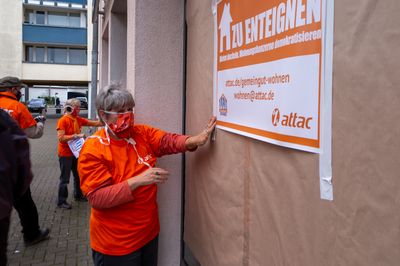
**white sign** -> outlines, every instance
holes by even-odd
[[[214,103],[218,128],[278,145],[319,153],[321,148],[321,92],[322,84],[324,31],[322,23],[325,17],[323,10],[324,0],[274,0],[268,1],[246,0],[221,0],[215,6],[215,48]]]
[[[84,138],[79,138],[72,140],[68,141],[68,144],[70,149],[75,157],[78,158],[79,156],[80,151],[84,143]]]

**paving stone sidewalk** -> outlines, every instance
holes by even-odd
[[[35,140],[30,140],[32,168],[34,175],[34,179],[31,185],[32,196],[38,209],[40,223],[41,227],[47,227],[51,230],[50,235],[50,239],[42,242],[30,247],[24,247],[23,238],[21,232],[21,227],[17,213],[13,210],[9,235],[8,254],[9,265],[73,265],[93,265],[91,257],[91,250],[89,244],[89,224],[90,208],[88,203],[74,202],[72,194],[73,190],[73,178],[71,173],[70,183],[68,188],[69,196],[68,202],[72,203],[72,210],[64,210],[56,208],[56,198],[60,173],[57,152],[56,119],[47,119],[45,127],[45,132],[42,138]]]

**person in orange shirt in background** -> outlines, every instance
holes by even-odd
[[[23,84],[19,78],[8,76],[0,79],[0,108],[6,112],[14,119],[25,134],[30,138],[39,138],[42,136],[44,127],[44,117],[39,117],[37,121],[34,119],[25,105],[19,101],[22,95],[21,90],[22,87],[27,88],[27,85]],[[50,230],[47,228],[40,228],[37,208],[32,198],[30,187],[28,187],[24,194],[18,199],[14,201],[13,206],[17,210],[23,230],[24,243],[28,246],[49,238],[49,234]]]
[[[0,79],[0,108],[7,112],[18,124],[20,127],[28,137],[34,139],[39,138],[43,135],[44,125],[45,120],[42,115],[37,117],[39,118],[34,119],[28,109],[23,103],[19,102],[22,95],[21,90],[22,86],[23,87],[27,88],[27,85],[23,84],[19,79],[15,77],[8,76]]]
[[[188,136],[169,133],[146,125],[134,125],[134,101],[132,96],[128,91],[117,84],[112,84],[101,91],[98,95],[96,101],[96,108],[100,118],[106,126],[88,138],[83,146],[79,158],[78,170],[81,178],[81,189],[91,205],[90,230],[90,238],[93,260],[95,265],[104,265],[157,266],[157,261],[159,225],[157,201],[157,185],[166,181],[169,173],[164,169],[156,167],[156,158],[164,155],[196,150],[200,146],[204,145],[207,141],[216,124],[216,118],[212,116],[205,130],[195,136]]]
[[[69,141],[85,137],[85,135],[81,133],[81,126],[92,126],[97,127],[103,124],[99,121],[93,121],[79,116],[80,106],[80,101],[74,98],[66,101],[64,108],[65,109],[64,114],[59,120],[57,124],[57,134],[59,142],[58,145],[58,152],[61,175],[60,176],[60,180],[58,192],[57,207],[65,209],[71,209],[71,205],[67,202],[68,194],[68,184],[69,184],[71,169],[74,177],[74,197],[76,201],[87,201],[85,197],[82,194],[80,187],[80,181],[77,169],[77,161],[68,144]]]

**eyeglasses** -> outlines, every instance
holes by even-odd
[[[132,110],[131,111],[121,112],[106,111],[104,111],[104,113],[112,115],[122,115],[126,114],[133,113],[135,112]]]

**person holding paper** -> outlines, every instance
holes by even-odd
[[[112,265],[157,266],[158,235],[160,228],[158,216],[157,199],[157,185],[166,182],[169,174],[167,170],[156,166],[157,157],[165,155],[195,150],[207,142],[216,124],[216,118],[212,117],[202,132],[194,136],[190,136],[168,133],[156,128],[146,125],[135,125],[133,108],[135,104],[131,93],[124,88],[117,84],[112,84],[101,91],[98,95],[96,101],[96,109],[105,126],[86,140],[79,157],[78,169],[81,179],[81,189],[91,205],[90,230],[90,240],[94,265]]]
[[[82,194],[80,187],[80,181],[77,169],[77,159],[71,150],[70,145],[73,147],[82,142],[85,135],[81,133],[81,126],[93,126],[95,127],[102,126],[102,122],[90,120],[79,116],[80,106],[80,101],[74,98],[66,101],[64,108],[64,115],[59,120],[57,124],[58,148],[58,152],[61,175],[60,176],[60,181],[58,190],[57,207],[64,209],[71,209],[71,205],[67,202],[68,194],[68,184],[69,184],[71,169],[74,177],[74,197],[76,201],[87,201],[85,197]],[[76,153],[78,156],[79,152]]]

